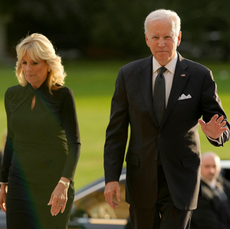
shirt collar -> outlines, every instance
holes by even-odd
[[[177,51],[173,59],[165,66],[169,72],[170,71],[174,76],[177,61],[178,57]],[[161,67],[162,67],[154,57],[153,55],[153,73],[154,73]]]
[[[212,188],[212,189],[216,187],[216,181],[210,181],[201,175],[201,177],[202,181],[208,185],[208,186]]]

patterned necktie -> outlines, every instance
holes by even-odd
[[[160,125],[162,121],[163,116],[165,109],[165,79],[163,73],[167,70],[165,67],[161,67],[160,69],[159,67],[159,73],[156,78],[154,86],[153,100],[154,110],[158,125],[160,126]]]
[[[213,189],[216,194],[222,202],[226,202],[228,199],[228,198],[223,189],[222,185],[218,182],[217,183],[214,189]]]

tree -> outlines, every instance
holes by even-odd
[[[19,40],[27,35],[35,32],[42,33],[48,37],[54,44],[60,44],[60,48],[66,45],[74,45],[77,43],[84,43],[85,38],[81,31],[82,31],[82,23],[78,20],[77,21],[78,16],[76,15],[81,15],[81,8],[78,4],[78,1],[72,0],[64,0],[66,1],[58,0],[10,0],[6,1],[4,0],[0,0],[0,15],[9,15],[12,19],[8,25],[8,51],[14,55],[15,53],[15,47]]]
[[[230,19],[226,5],[226,0],[215,0],[211,1],[207,0],[192,1],[176,0],[117,0],[115,1],[103,0],[9,0],[0,0],[0,15],[7,14],[12,18],[8,26],[8,50],[14,52],[15,46],[20,39],[29,33],[38,32],[42,33],[48,37],[60,49],[79,49],[83,55],[97,57],[102,56],[106,57],[111,56],[132,56],[132,58],[142,57],[151,54],[145,44],[143,24],[146,16],[152,11],[160,8],[171,9],[177,12],[182,20],[182,42],[178,50],[187,57],[202,57],[209,58],[212,56],[216,56],[226,60],[229,55],[229,31]],[[212,51],[209,50],[212,46]]]

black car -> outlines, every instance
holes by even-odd
[[[104,229],[102,228],[111,229],[126,229],[131,228],[129,220],[128,221],[129,215],[129,209],[128,211],[129,205],[125,201],[125,189],[126,173],[126,169],[123,169],[120,177],[121,195],[121,200],[118,207],[114,210],[109,206],[105,200],[104,195],[104,190],[105,184],[104,177],[98,180],[79,190],[75,194],[74,205],[70,222],[69,223],[69,228],[82,229]]]

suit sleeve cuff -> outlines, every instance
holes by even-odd
[[[206,135],[208,139],[217,143],[219,144],[217,145],[221,145],[221,137],[220,137],[216,139],[211,138],[210,136]]]

